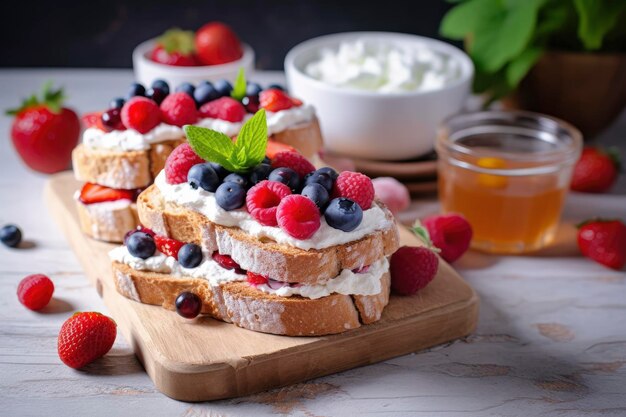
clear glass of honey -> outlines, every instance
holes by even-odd
[[[472,247],[486,252],[515,254],[538,250],[551,242],[555,235],[571,178],[572,169],[581,152],[582,138],[578,130],[564,121],[537,113],[510,111],[487,111],[454,116],[443,123],[436,142],[438,157],[439,195],[443,212],[457,212],[463,214],[473,227]]]

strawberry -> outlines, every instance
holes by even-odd
[[[125,199],[133,201],[136,196],[136,190],[126,190],[109,188],[98,184],[90,183],[85,183],[82,188],[79,195],[79,200],[84,204],[91,204]]]
[[[263,91],[259,94],[260,106],[265,109],[271,112],[276,112],[288,109],[302,105],[301,101],[293,98],[288,95],[283,90],[276,88],[271,88]]]
[[[50,85],[45,85],[43,92],[43,96],[41,100],[34,95],[25,100],[19,108],[8,110],[7,114],[15,116],[11,129],[11,137],[15,148],[27,166],[36,171],[49,174],[64,170],[70,167],[71,153],[78,142],[80,130],[80,123],[77,115],[73,110],[63,107],[64,95],[62,89],[52,90]]]
[[[157,38],[154,49],[150,52],[150,59],[155,62],[167,65],[178,66],[195,66],[200,65],[194,54],[195,49],[194,42],[194,33],[191,31],[185,31],[173,28],[167,31]]]
[[[612,220],[594,219],[582,223],[579,227],[577,239],[578,245],[580,250],[583,255],[601,264],[613,269],[618,270],[622,269],[626,263],[626,226],[621,220]]]
[[[154,239],[156,246],[157,250],[166,255],[173,257],[178,261],[178,253],[181,247],[185,245],[185,243],[174,239],[158,235],[154,235]]]
[[[415,247],[403,246],[392,255],[390,263],[391,285],[392,290],[401,295],[412,295],[424,288],[433,280],[438,270],[438,258],[434,252],[430,249],[425,247]]]
[[[267,284],[268,282],[268,277],[248,271],[247,272],[247,282],[253,285],[258,285]]]
[[[272,140],[267,140],[266,155],[269,159],[273,159],[276,154],[280,152],[297,152],[297,150],[291,146]]]
[[[58,353],[60,358],[67,366],[78,369],[105,355],[111,349],[116,337],[116,323],[110,318],[97,312],[78,312],[65,321],[61,328],[58,338]]]
[[[606,151],[593,147],[585,147],[579,159],[574,168],[570,188],[575,191],[594,193],[601,193],[607,191],[614,183],[618,175],[620,168],[619,153],[614,149]]]
[[[217,65],[235,61],[241,58],[243,54],[243,50],[240,42],[237,36],[230,27],[223,23],[219,22],[210,22],[201,27],[195,34],[195,46],[198,58],[201,63],[205,65]]]
[[[473,233],[471,225],[462,215],[454,213],[437,215],[426,218],[422,222],[423,226],[427,229],[434,246],[441,250],[440,254],[443,259],[450,263],[455,261],[463,255],[468,249],[470,245]]]
[[[81,121],[86,128],[96,128],[103,131],[107,132],[113,130],[104,124],[102,118],[103,111],[97,111],[95,112],[86,113],[81,116]]]

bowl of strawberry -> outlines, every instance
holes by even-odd
[[[149,84],[156,79],[164,79],[170,84],[176,85],[184,82],[197,83],[203,80],[211,80],[226,79],[232,82],[236,78],[239,68],[244,68],[247,74],[251,74],[254,68],[254,52],[249,45],[242,43],[234,31],[226,24],[219,22],[209,22],[196,31],[187,31],[175,28],[167,31],[157,37],[144,42],[137,46],[133,53],[133,66],[135,77],[140,83]]]

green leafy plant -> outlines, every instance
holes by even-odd
[[[626,47],[626,0],[456,0],[457,5],[444,16],[440,28],[441,35],[451,39],[465,41],[465,47],[475,64],[476,72],[473,88],[476,93],[488,93],[487,104],[512,92],[531,69],[546,50],[623,51]]]
[[[218,163],[228,170],[234,172],[246,172],[257,165],[264,159],[267,145],[267,124],[265,110],[261,109],[243,125],[234,143],[226,134],[209,129],[191,125],[184,126],[184,130],[190,145],[200,157],[208,161]]]

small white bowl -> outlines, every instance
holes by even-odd
[[[285,69],[290,92],[295,96],[315,106],[324,138],[326,149],[334,153],[375,160],[398,160],[414,158],[432,151],[438,126],[443,120],[461,110],[469,94],[474,72],[474,67],[469,57],[461,50],[441,41],[414,35],[383,32],[350,32],[323,36],[306,41],[292,48],[285,58]],[[460,63],[460,77],[438,90],[395,93],[383,93],[350,89],[331,85],[311,77],[304,72],[307,64],[319,58],[320,51],[325,48],[337,48],[343,42],[353,42],[357,40],[383,42],[408,48],[422,46],[449,56]]]
[[[156,79],[163,79],[173,88],[183,82],[189,82],[195,84],[205,80],[212,81],[216,81],[220,79],[225,79],[233,82],[237,75],[240,67],[244,68],[246,76],[249,80],[254,70],[254,65],[255,55],[253,50],[248,44],[243,44],[243,55],[239,60],[224,64],[207,66],[193,66],[187,67],[166,65],[152,61],[149,57],[155,43],[155,39],[151,39],[138,45],[133,52],[133,67],[136,80],[144,85],[149,86]]]

